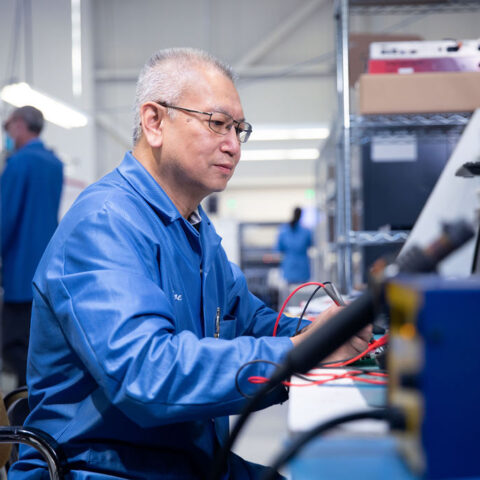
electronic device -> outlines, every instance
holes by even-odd
[[[420,275],[394,279],[387,287],[386,293],[391,315],[388,360],[389,379],[388,402],[390,406],[398,407],[406,414],[406,428],[396,434],[401,455],[413,473],[427,479],[445,479],[480,478],[480,465],[478,461],[478,434],[480,427],[478,408],[480,401],[480,386],[477,381],[480,374],[480,364],[478,360],[478,339],[480,335],[480,324],[478,320],[478,306],[480,302],[480,276],[473,276],[462,280]]]
[[[425,248],[414,246],[401,254],[393,264],[379,263],[376,269],[372,271],[371,287],[333,317],[317,329],[300,344],[288,352],[283,364],[279,365],[267,381],[246,403],[236,422],[233,426],[229,436],[215,457],[212,467],[211,480],[219,480],[226,465],[229,452],[245,423],[250,413],[260,406],[263,398],[279,385],[294,372],[306,373],[372,321],[375,317],[377,309],[382,302],[385,283],[400,273],[432,272],[444,258],[463,245],[474,235],[470,225],[462,220],[449,224],[443,224],[443,233]],[[477,292],[480,300],[480,283]],[[450,310],[446,309],[444,313]]]
[[[409,73],[451,71],[480,71],[480,40],[443,40],[439,41],[382,42],[374,42],[370,44],[369,50],[368,73],[372,74],[393,73]]]
[[[376,231],[387,225],[393,230],[411,230],[415,224],[460,138],[460,132],[453,132],[443,135],[431,135],[423,132],[405,139],[413,143],[411,156],[405,151],[403,158],[399,153],[403,144],[394,137],[382,137],[383,154],[387,150],[397,156],[393,159],[386,156],[380,156],[376,149],[375,137],[361,146],[361,170],[363,190],[361,212],[364,230]],[[401,248],[401,244],[386,244],[384,245],[367,245],[363,247],[364,275],[366,281],[369,267],[380,257],[389,255],[395,256]]]
[[[480,466],[477,459],[477,434],[480,429],[480,420],[477,411],[480,400],[480,387],[476,379],[480,373],[480,364],[477,358],[480,324],[478,320],[478,306],[480,302],[480,227],[478,227],[476,242],[472,260],[472,276],[461,279],[447,278],[434,275],[398,276],[386,285],[386,298],[390,315],[390,338],[387,361],[389,377],[388,402],[390,406],[398,407],[406,414],[406,429],[397,435],[401,452],[414,474],[419,474],[426,479],[479,478]]]

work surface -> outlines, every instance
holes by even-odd
[[[413,478],[406,476],[384,476],[385,471],[393,472],[394,466],[390,465],[391,461],[398,463],[394,468],[406,471],[398,458],[389,454],[394,447],[392,439],[386,440],[388,430],[385,422],[370,420],[363,420],[356,422],[343,424],[327,435],[312,441],[290,465],[293,480],[314,479],[343,480],[361,478],[376,479],[385,478],[403,480]],[[343,378],[321,385],[291,387],[290,394],[288,421],[288,427],[292,437],[328,420],[347,414],[373,408],[386,406],[386,386],[360,383],[350,378]],[[348,369],[316,369],[311,371],[312,379],[317,380],[327,379],[330,374],[343,375]],[[307,381],[293,379],[294,384],[307,385]]]
[[[403,460],[399,452],[399,442],[388,430],[386,423],[373,420],[364,420],[340,426],[329,433],[312,440],[289,465],[292,480],[420,480],[422,477],[413,473]],[[291,387],[288,416],[288,429],[292,438],[299,434],[308,430],[319,424],[345,414],[386,405],[386,386],[381,386],[358,383],[351,379],[342,379],[319,386]],[[347,372],[345,369],[323,369],[310,372],[326,374]],[[292,378],[292,382],[299,384],[307,384],[304,380]],[[322,377],[311,377],[317,379]]]
[[[369,408],[383,407],[386,403],[386,385],[375,385],[357,382],[349,378],[337,380],[320,385],[291,387],[290,394],[288,420],[288,429],[293,433],[305,431],[322,422],[344,414]],[[344,426],[350,431],[380,433],[387,432],[383,422],[373,421],[363,421]],[[315,369],[310,372],[312,380],[326,380],[332,375],[342,375],[349,370],[336,368],[337,369]],[[292,382],[301,385],[307,385],[305,380],[293,378]]]
[[[310,480],[314,479],[339,480],[367,479],[372,480],[411,480],[415,479],[396,453],[396,447],[394,439],[388,435],[387,423],[373,420],[363,420],[340,426],[328,435],[313,440],[290,465],[290,470],[293,480]],[[290,396],[288,418],[288,427],[292,437],[310,429],[314,426],[342,415],[367,409],[386,406],[386,385],[363,384],[350,379],[340,379],[323,385],[316,386],[294,387],[290,388]],[[347,369],[316,369],[309,373],[325,375],[346,373]],[[306,385],[306,381],[294,379],[294,383]],[[313,379],[328,378],[314,375]]]

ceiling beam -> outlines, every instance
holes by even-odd
[[[235,69],[236,73],[242,78],[253,78],[266,77],[277,78],[286,77],[290,78],[303,77],[318,77],[333,76],[335,73],[332,54],[332,63],[327,65],[319,65],[319,64],[295,66],[289,65],[259,65],[241,66]],[[95,72],[95,81],[102,82],[136,82],[138,75],[138,71],[131,69],[97,69]]]
[[[285,21],[272,31],[261,41],[253,48],[240,58],[234,65],[234,69],[236,70],[253,64],[259,60],[276,46],[302,23],[312,15],[315,11],[325,0],[310,0],[289,16]]]

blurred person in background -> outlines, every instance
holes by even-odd
[[[2,277],[4,293],[2,312],[2,352],[4,368],[16,374],[18,385],[26,385],[26,367],[32,299],[32,281],[35,270],[44,251],[58,223],[58,213],[63,181],[63,164],[52,151],[47,149],[39,137],[44,125],[44,119],[41,111],[32,106],[24,106],[14,110],[3,124],[5,138],[4,143],[7,154],[6,165],[0,180],[0,194]]]
[[[293,216],[290,222],[281,226],[279,232],[277,243],[277,250],[283,254],[281,266],[282,276],[288,284],[296,284],[306,282],[310,280],[310,261],[308,255],[308,250],[313,244],[312,234],[310,230],[304,227],[299,223],[302,215],[302,208],[296,207],[293,212]]]

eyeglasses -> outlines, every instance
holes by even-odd
[[[221,135],[226,135],[232,128],[234,126],[237,138],[241,144],[247,142],[252,131],[252,125],[247,122],[242,121],[240,122],[235,120],[228,114],[221,112],[206,112],[170,105],[164,102],[154,102],[164,107],[178,110],[193,113],[208,115],[209,117],[208,123],[209,127],[212,131]]]

